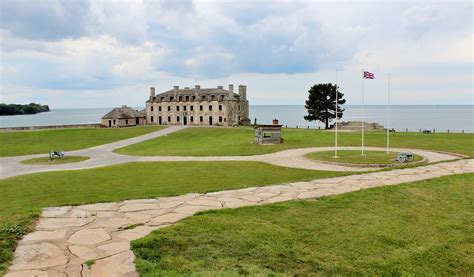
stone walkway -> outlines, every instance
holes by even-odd
[[[154,230],[174,223],[199,211],[257,205],[300,199],[318,198],[322,196],[339,194],[363,189],[428,179],[441,176],[474,172],[474,160],[470,159],[396,170],[363,174],[270,186],[249,188],[201,194],[191,194],[153,199],[130,200],[112,203],[105,203],[77,206],[54,207],[44,209],[35,231],[25,236],[16,249],[15,258],[7,274],[8,277],[29,276],[137,276],[134,264],[134,255],[130,248],[130,241],[145,236]],[[84,262],[94,260],[92,265],[88,266]]]

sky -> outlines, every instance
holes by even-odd
[[[245,84],[250,105],[303,105],[311,85],[319,83],[335,83],[336,79],[349,105],[362,104],[362,85],[365,104],[383,104],[387,103],[388,77],[390,73],[391,103],[403,105],[444,104],[473,104],[473,2],[391,1],[184,1],[42,0],[1,0],[0,33],[0,103],[42,103],[54,108],[114,107],[122,105],[143,106],[149,95],[149,87],[156,87],[157,92],[167,91],[175,85],[182,87],[210,87]],[[363,69],[375,73],[375,79],[362,81]]]

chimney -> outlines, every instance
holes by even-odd
[[[174,100],[178,101],[177,100],[177,96],[179,88],[179,86],[174,86],[173,91],[174,89]]]
[[[200,85],[195,85],[195,91],[196,101],[199,96],[200,92]]]
[[[223,89],[223,86],[217,86],[218,89]]]
[[[155,97],[155,87],[150,87],[150,97]]]
[[[278,119],[273,119],[272,121],[272,125],[279,125],[279,123]]]
[[[240,100],[243,101],[247,100],[246,93],[246,86],[244,85],[239,85],[239,90]]]
[[[228,86],[229,96],[230,99],[233,99],[233,84],[229,84]]]

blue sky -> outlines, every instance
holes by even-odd
[[[57,108],[92,107],[109,107],[121,105],[143,106],[150,86],[155,86],[159,92],[170,89],[174,85],[211,87],[230,84],[247,84],[250,104],[303,104],[309,87],[315,83],[335,81],[335,69],[341,69],[338,75],[341,91],[345,93],[348,104],[361,104],[361,72],[363,68],[374,73],[377,79],[365,81],[366,104],[382,104],[386,103],[387,75],[392,74],[392,104],[473,104],[473,6],[471,2],[389,1],[358,2],[302,1],[196,1],[28,0],[1,0],[0,36],[1,50],[1,75],[0,102],[13,103],[39,102]]]

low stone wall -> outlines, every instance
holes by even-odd
[[[35,130],[58,129],[69,128],[100,128],[102,124],[96,123],[98,124],[81,124],[61,125],[40,126],[36,126],[16,127],[10,127],[0,128],[0,132],[19,131],[30,130],[28,131]]]

